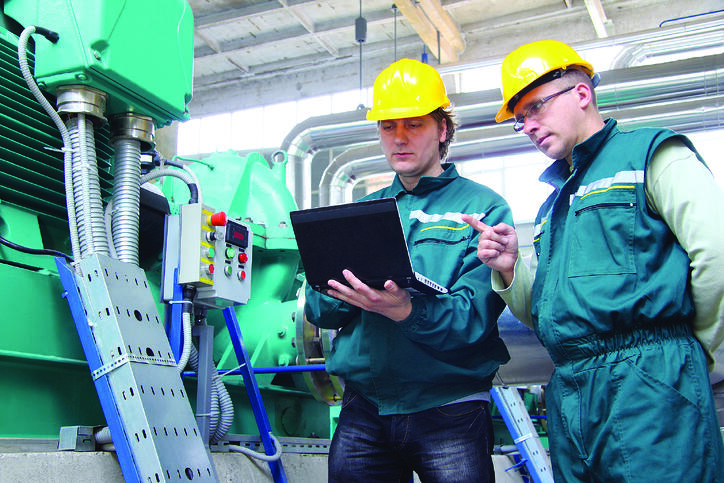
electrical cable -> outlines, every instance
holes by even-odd
[[[188,363],[191,352],[191,346],[192,326],[191,321],[192,317],[191,313],[184,311],[182,314],[182,328],[183,338],[182,351],[177,366],[180,374],[184,370]]]
[[[176,161],[177,155],[171,160],[169,160],[164,157],[155,149],[151,154],[153,163],[162,168],[166,165],[172,166],[184,170],[193,180],[195,184],[189,184],[190,195],[189,204],[200,203],[200,184],[194,172],[190,170],[187,166],[180,162]],[[184,159],[183,157],[178,159]]]
[[[268,455],[252,450],[248,448],[236,445],[228,445],[228,449],[234,452],[238,452],[257,459],[267,462],[272,462],[277,461],[281,458],[282,454],[282,446],[274,435],[270,431],[269,435],[275,447],[275,453],[272,455]]]
[[[166,168],[162,168],[161,167],[153,170],[141,177],[140,183],[141,185],[154,179],[164,176],[170,176],[178,178],[185,182],[189,188],[190,196],[190,202],[195,196],[198,200],[197,203],[201,203],[201,193],[200,193],[198,181],[193,178],[187,169],[182,170]]]
[[[51,118],[59,131],[63,142],[64,164],[64,178],[66,202],[73,259],[80,259],[81,254],[79,244],[73,188],[71,140],[68,130],[59,115],[46,99],[37,85],[30,70],[27,58],[27,43],[32,34],[37,33],[46,37],[49,41],[56,43],[59,38],[58,34],[42,27],[28,26],[21,33],[18,43],[18,60],[21,73],[32,94]]]
[[[199,194],[198,187],[186,170],[181,171],[165,168],[157,168],[141,176],[139,185],[142,185],[155,179],[165,176],[177,177],[186,183],[190,193],[190,201],[192,204]],[[109,199],[104,212],[105,228],[110,253],[113,258],[117,257],[115,246],[115,242],[112,229],[113,226],[112,217],[114,206],[113,199]],[[176,165],[168,163],[172,166]]]
[[[0,243],[12,249],[25,253],[36,255],[48,255],[59,256],[65,258],[68,263],[73,263],[73,258],[69,255],[55,250],[47,249],[36,249],[23,246],[12,242],[0,236]]]
[[[181,164],[182,169],[188,173],[192,178],[199,189],[198,194],[198,203],[203,204],[202,194],[200,189],[201,185],[196,175],[187,165]],[[175,162],[176,158],[177,159],[185,160],[194,162],[198,162],[200,161],[188,158],[184,158],[179,156],[174,156],[171,161]]]

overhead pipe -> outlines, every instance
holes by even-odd
[[[365,120],[365,110],[358,110],[323,116],[312,117],[295,126],[285,138],[280,148],[288,153],[290,171],[288,179],[295,184],[290,189],[294,194],[298,204],[302,208],[311,208],[311,164],[314,154],[322,150],[371,142],[377,139],[376,125]]]

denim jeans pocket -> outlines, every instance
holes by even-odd
[[[487,407],[487,401],[480,400],[478,401],[469,401],[445,405],[434,409],[444,416],[453,417],[457,417],[479,412],[484,412]]]
[[[352,390],[348,388],[345,388],[343,395],[341,407],[345,408],[348,406],[358,398],[358,394]]]

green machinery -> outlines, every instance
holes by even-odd
[[[241,157],[230,151],[189,165],[163,159],[155,150],[155,129],[188,118],[187,105],[191,97],[193,50],[193,16],[185,0],[105,0],[0,0],[0,196],[0,267],[2,319],[0,326],[0,438],[57,438],[62,427],[105,425],[98,381],[104,379],[117,398],[139,399],[131,410],[117,402],[120,411],[139,411],[148,417],[137,427],[157,429],[153,421],[174,410],[189,433],[188,446],[209,444],[194,436],[197,377],[180,377],[163,326],[125,328],[122,308],[129,305],[128,318],[164,320],[172,311],[163,294],[175,287],[169,267],[183,246],[164,247],[164,225],[203,197],[203,210],[226,214],[230,225],[250,228],[248,300],[238,306],[215,293],[216,301],[205,303],[195,321],[213,329],[213,362],[218,368],[233,405],[228,434],[256,434],[257,424],[240,374],[221,308],[233,307],[252,365],[272,369],[256,377],[275,436],[330,438],[330,407],[341,397],[342,383],[323,372],[275,372],[285,367],[322,363],[331,336],[305,324],[297,295],[304,281],[287,213],[297,207],[284,182],[284,153],[269,162],[257,154]],[[60,281],[64,264],[78,288],[89,330],[96,340],[101,365],[92,373],[73,321],[80,317],[63,297],[69,287]],[[161,461],[137,461],[148,450],[128,444],[139,468],[147,465],[158,479],[174,465],[162,459],[170,449],[140,428],[141,440],[151,438]],[[185,395],[159,410],[150,403],[149,386]],[[113,273],[117,277],[143,287],[113,289]],[[20,54],[41,95],[35,95],[27,84]],[[213,480],[213,469],[199,453],[198,476],[205,469]],[[113,342],[110,357],[103,345],[114,337],[129,343]],[[50,116],[38,97],[46,98],[57,117]],[[103,308],[94,314],[96,304],[116,305],[117,313]],[[100,332],[110,317],[115,331]],[[93,285],[101,272],[105,290]],[[178,469],[179,475],[196,469],[192,466]]]

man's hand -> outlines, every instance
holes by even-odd
[[[327,291],[327,295],[338,299],[368,311],[378,313],[398,322],[408,317],[412,309],[411,298],[408,291],[399,287],[391,280],[385,281],[384,290],[376,290],[363,283],[350,270],[344,270],[343,275],[351,287],[334,280],[328,282],[331,289]]]
[[[500,273],[507,287],[512,283],[514,272],[515,263],[518,256],[518,244],[517,235],[514,228],[504,223],[501,223],[492,227],[476,219],[469,215],[463,215],[462,219],[480,233],[479,238],[477,256],[483,263],[492,269]]]

